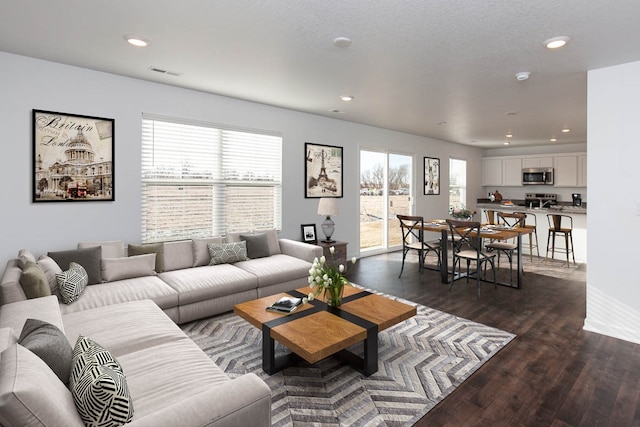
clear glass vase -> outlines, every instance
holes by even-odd
[[[342,286],[333,286],[325,289],[324,293],[325,301],[328,305],[334,307],[338,307],[341,305],[344,288],[343,284]]]

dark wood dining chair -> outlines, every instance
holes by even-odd
[[[418,252],[419,262],[419,268],[421,272],[423,270],[426,257],[429,252],[433,252],[437,255],[438,263],[438,270],[440,267],[440,240],[424,241],[424,220],[422,216],[399,215],[398,213],[397,217],[400,223],[403,242],[402,264],[399,278],[401,277],[404,267],[405,259],[409,251],[414,250]]]
[[[495,251],[498,256],[497,264],[499,269],[500,263],[500,256],[503,252],[507,257],[509,261],[509,272],[510,282],[513,282],[512,272],[513,274],[513,257],[516,252],[518,247],[516,242],[514,242],[512,238],[506,241],[493,241],[485,245],[485,248],[489,251]],[[511,227],[519,227],[523,225],[525,217],[525,215],[521,213],[509,212],[498,212],[498,219],[505,225]]]
[[[497,254],[483,251],[480,236],[480,222],[466,221],[447,219],[446,221],[449,226],[450,231],[449,236],[453,250],[452,255],[453,260],[452,273],[449,290],[451,291],[454,281],[462,277],[462,273],[456,273],[456,267],[460,271],[462,259],[466,261],[467,269],[466,277],[468,284],[470,273],[470,266],[471,262],[475,262],[476,271],[477,291],[478,299],[480,296],[480,276],[483,268],[486,277],[486,265],[490,263],[493,274],[493,280],[494,286],[497,290],[496,273],[494,259]]]
[[[547,214],[548,224],[549,228],[548,229],[547,250],[545,259],[548,259],[549,249],[551,248],[553,260],[556,251],[566,253],[566,259],[567,267],[569,267],[569,254],[572,255],[574,265],[576,264],[575,259],[572,235],[573,225],[573,219],[570,215],[552,214]],[[556,247],[556,235],[563,235],[565,243],[564,247]]]

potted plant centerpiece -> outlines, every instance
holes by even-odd
[[[470,210],[463,206],[459,207],[455,207],[451,206],[449,210],[449,213],[452,218],[459,220],[471,220],[473,216],[476,212]]]
[[[346,278],[345,266],[341,264],[336,267],[333,257],[335,251],[335,247],[331,246],[329,250],[331,254],[331,262],[328,264],[324,255],[320,259],[315,258],[312,266],[309,272],[308,283],[313,292],[309,294],[309,300],[322,294],[324,301],[330,306],[337,307],[341,305],[344,286],[350,286],[351,284]],[[353,257],[350,263],[355,264],[357,258]]]

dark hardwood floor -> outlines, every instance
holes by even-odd
[[[348,274],[352,282],[494,327],[515,333],[517,337],[418,422],[415,426],[640,426],[640,345],[589,332],[583,330],[585,314],[585,266],[579,267],[571,277],[579,280],[560,279],[529,272],[525,274],[523,289],[518,290],[500,287],[495,291],[492,284],[483,284],[480,298],[476,296],[475,282],[456,281],[451,291],[439,281],[438,273],[428,270],[420,275],[416,262],[406,264],[402,278],[398,278],[401,258],[397,252],[360,259]]]

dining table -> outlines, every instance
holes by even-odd
[[[495,282],[499,285],[517,289],[521,289],[523,280],[522,249],[522,236],[526,234],[532,234],[533,228],[517,227],[512,227],[505,225],[482,224],[479,237],[481,240],[480,244],[482,244],[482,239],[505,240],[515,238],[517,243],[517,252],[516,256],[517,262],[517,266],[516,283],[499,281]],[[424,231],[441,232],[440,245],[440,266],[441,282],[445,284],[449,284],[448,249],[448,243],[450,232],[449,226],[445,220],[431,220],[425,221],[422,228]]]

